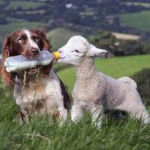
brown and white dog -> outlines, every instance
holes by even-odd
[[[65,121],[67,118],[67,113],[70,107],[70,100],[68,95],[62,82],[52,70],[52,64],[45,66],[39,66],[35,68],[20,72],[12,73],[8,73],[5,68],[4,62],[7,58],[11,56],[22,55],[31,60],[35,58],[40,55],[40,51],[45,50],[50,50],[50,45],[43,30],[40,29],[36,30],[32,30],[22,29],[24,30],[19,30],[13,33],[6,37],[3,48],[2,69],[2,76],[4,80],[7,85],[13,87],[14,91],[14,97],[16,101],[16,104],[20,107],[21,111],[21,116],[23,123],[27,117],[33,114],[40,114],[51,113],[54,118],[59,117],[60,119]]]

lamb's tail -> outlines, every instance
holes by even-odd
[[[130,85],[134,88],[137,89],[137,83],[132,79],[128,77],[122,77],[117,80],[119,80],[123,81]]]

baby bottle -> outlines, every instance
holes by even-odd
[[[43,65],[44,66],[50,64],[53,60],[57,60],[59,57],[59,52],[50,53],[50,52],[46,50],[42,50],[40,53],[39,57],[35,59],[31,60],[30,60],[25,57],[21,55],[9,57],[5,60],[4,64],[6,67],[6,71],[9,72],[16,72],[25,70],[29,69],[34,68],[39,65]]]

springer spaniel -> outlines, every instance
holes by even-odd
[[[47,39],[45,33],[41,29],[35,30],[30,30],[22,29],[24,30],[19,30],[6,37],[3,48],[2,69],[2,76],[7,86],[13,86],[14,90],[14,97],[16,101],[16,104],[20,107],[21,111],[21,120],[24,122],[27,117],[33,114],[41,114],[50,113],[55,118],[59,118],[64,121],[67,119],[68,111],[70,107],[70,100],[68,95],[62,82],[58,77],[52,70],[52,64],[45,66],[39,66],[35,68],[20,72],[12,73],[8,73],[4,65],[4,61],[11,56],[22,55],[31,60],[39,56],[42,49],[48,50],[50,49],[50,45]]]

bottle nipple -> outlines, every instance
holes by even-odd
[[[59,60],[60,54],[57,50],[56,52],[53,52],[54,58],[55,59],[57,60],[58,58]]]

